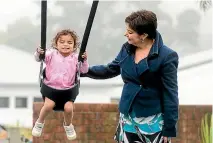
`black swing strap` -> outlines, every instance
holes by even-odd
[[[39,78],[40,84],[43,77],[43,62],[45,58],[46,41],[46,37],[47,23],[47,2],[46,0],[42,0],[41,3],[41,34],[40,45],[43,50],[44,50],[44,54],[41,54],[39,58],[40,58],[41,61],[40,68]]]
[[[98,4],[99,1],[98,0],[94,0],[92,4],[92,5],[88,19],[87,23],[83,37],[81,45],[80,50],[78,57],[78,62],[76,78],[76,83],[79,83],[80,79],[80,68],[83,61],[82,54],[85,52],[88,40],[92,26],[94,19]]]
[[[82,55],[85,51],[86,49],[87,44],[91,29],[94,19],[98,4],[98,2],[100,1],[97,0],[93,1],[90,13],[88,19],[85,31],[83,37],[81,45],[79,54],[78,59],[79,62],[83,62]]]
[[[45,52],[46,44],[46,39],[47,23],[47,2],[46,0],[42,0],[41,5],[41,39],[40,43],[41,41],[40,45],[41,47]],[[44,60],[45,56],[45,54],[41,54],[40,57],[40,59]]]

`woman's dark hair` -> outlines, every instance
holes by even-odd
[[[144,34],[144,33],[148,34],[148,37],[146,38],[155,39],[156,35],[157,23],[157,19],[156,14],[151,11],[145,10],[140,10],[135,12],[134,12],[130,14],[130,15],[126,17],[125,21],[129,26],[129,27],[140,35]]]

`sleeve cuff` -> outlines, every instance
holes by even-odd
[[[177,136],[176,133],[176,129],[174,128],[175,129],[167,130],[163,129],[162,132],[162,136],[167,137],[176,137]]]

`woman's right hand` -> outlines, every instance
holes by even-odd
[[[37,47],[37,52],[40,54],[44,54],[44,50],[43,49],[39,47],[38,49]]]

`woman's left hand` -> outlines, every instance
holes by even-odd
[[[166,137],[163,137],[163,143],[169,143],[170,139],[171,138]]]

